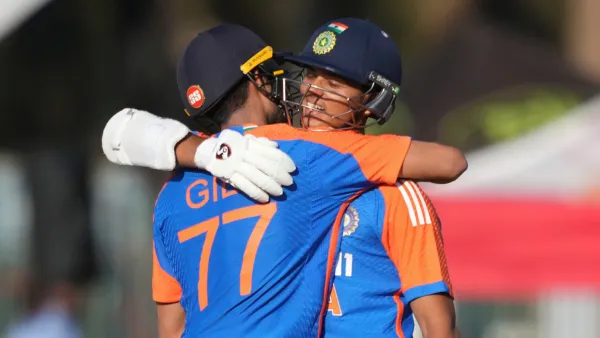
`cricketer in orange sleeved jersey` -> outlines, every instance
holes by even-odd
[[[339,256],[325,324],[325,336],[350,337],[413,337],[412,309],[424,332],[437,337],[460,337],[455,324],[454,308],[444,260],[441,238],[437,228],[437,218],[429,202],[413,182],[405,186],[380,187],[365,193],[352,203],[345,217],[344,235],[341,240],[341,252]],[[315,32],[300,54],[285,58],[305,69],[301,80],[296,82],[304,96],[300,103],[303,125],[308,127],[345,128],[361,133],[371,118],[380,124],[388,120],[391,109],[382,109],[380,103],[385,101],[385,90],[377,94],[370,89],[368,79],[397,94],[401,77],[401,60],[396,46],[383,30],[370,22],[358,19],[344,18],[329,22]],[[354,102],[359,98],[374,98],[364,106],[345,106],[339,102]],[[423,161],[411,162],[409,153],[402,172],[407,175],[409,166]],[[363,69],[379,69],[376,73],[365,73]],[[417,141],[411,144],[411,151],[417,151]],[[430,148],[424,154],[434,155],[434,150]],[[448,162],[438,156],[439,164]],[[442,179],[435,182],[448,182]]]
[[[448,274],[438,216],[428,197],[413,181],[399,181],[396,185],[378,187],[362,194],[346,210],[343,222],[343,234],[328,311],[325,323],[325,337],[412,337],[414,326],[411,302],[422,297],[437,294],[446,294],[452,298],[452,288]]]
[[[155,208],[154,235],[155,262],[153,280],[154,300],[160,303],[180,302],[186,313],[184,337],[208,336],[281,337],[316,337],[319,329],[320,311],[329,294],[328,289],[334,267],[341,217],[349,199],[360,192],[378,184],[391,184],[395,181],[410,144],[410,138],[397,136],[373,137],[350,132],[328,133],[309,132],[284,125],[260,126],[247,132],[277,140],[281,149],[291,156],[298,169],[293,190],[284,196],[276,197],[268,204],[256,204],[247,197],[223,185],[207,172],[196,170],[180,170],[168,181],[160,194]]]
[[[408,138],[385,137],[378,139],[348,132],[311,132],[295,130],[281,125],[255,129],[252,133],[278,141],[280,148],[292,157],[298,168],[297,184],[269,205],[256,205],[203,172],[181,170],[169,183],[161,195],[155,211],[156,280],[167,285],[161,294],[175,302],[177,293],[182,292],[180,303],[186,310],[186,336],[201,334],[205,336],[283,336],[314,337],[327,307],[329,275],[333,273],[336,245],[341,238],[339,221],[348,199],[375,182],[393,184],[401,166],[403,176],[421,179],[455,179],[467,167],[462,154],[457,157],[447,147],[419,142],[409,142]],[[317,66],[318,58],[329,65],[325,69],[307,69],[301,91],[305,95],[300,102],[304,126],[321,128],[324,124],[334,128],[350,123],[353,128],[363,126],[367,118],[374,118],[379,122],[385,122],[393,110],[401,71],[397,51],[385,33],[371,23],[353,19],[341,24],[328,24],[318,30],[307,45],[309,50],[320,46],[318,52],[308,51],[304,55],[308,65]],[[256,111],[241,107],[229,119],[221,117],[221,128],[262,119]],[[382,46],[365,57],[363,38],[368,38]],[[208,94],[210,81],[200,81],[207,100],[215,100],[218,96]],[[205,62],[197,62],[198,57],[192,57],[193,61],[180,63],[189,66],[207,67]],[[189,85],[195,85],[186,72],[182,78],[190,81],[179,88],[184,95]],[[250,95],[248,108],[260,106],[256,95]],[[349,60],[368,61],[369,65],[359,66],[342,63]],[[180,163],[193,166],[195,161],[184,160],[178,156]],[[207,51],[205,40],[196,51]],[[337,93],[322,89],[327,86],[336,87]],[[443,166],[451,162],[461,164],[457,166]],[[330,34],[341,34],[335,41]],[[358,57],[348,57],[349,53],[358,53]],[[215,49],[228,45],[221,42]],[[335,70],[332,65],[344,66]],[[256,94],[252,85],[249,92]],[[335,33],[328,31],[333,25]],[[168,308],[178,311],[177,306]],[[386,59],[376,57],[392,56]]]

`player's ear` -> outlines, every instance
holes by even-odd
[[[360,103],[361,106],[366,106],[371,100],[374,96],[373,94],[367,94],[363,96],[361,96]],[[361,112],[361,114],[365,120],[371,116],[372,114],[373,113],[369,110],[366,109]]]
[[[356,114],[356,119],[355,123],[361,125],[366,125],[368,118],[372,115],[371,111],[367,110],[364,110]]]
[[[364,106],[368,106],[370,102],[377,98],[381,91],[374,91],[362,96],[362,105]],[[367,109],[364,111],[365,121],[367,117],[368,118],[373,117],[375,114],[370,110]]]
[[[252,72],[252,77],[254,80],[259,86],[264,84],[264,79],[260,74],[258,69],[254,69]]]

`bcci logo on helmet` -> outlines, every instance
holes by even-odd
[[[328,53],[335,47],[336,41],[336,37],[334,33],[330,31],[325,31],[318,35],[313,44],[313,52],[320,55]]]
[[[226,144],[224,143],[220,145],[220,146],[216,153],[216,158],[220,160],[224,160],[228,159],[231,155],[231,148]]]
[[[350,206],[349,206],[346,211],[343,218],[343,236],[348,236],[352,234],[357,229],[359,221],[359,218],[358,213],[354,207]]]

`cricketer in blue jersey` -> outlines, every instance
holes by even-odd
[[[439,220],[431,201],[415,182],[402,180],[394,185],[384,185],[361,194],[346,210],[343,222],[343,233],[325,325],[325,337],[412,337],[414,330],[413,309],[425,337],[458,337],[452,300],[452,290],[446,262]],[[306,68],[299,84],[303,97],[299,104],[303,109],[302,122],[308,127],[348,128],[361,132],[368,117],[379,118],[367,109],[348,110],[337,104],[336,98],[349,99],[368,94],[360,87],[368,87],[363,69],[353,61],[362,59],[377,60],[379,64],[400,64],[400,57],[395,45],[381,29],[372,23],[356,19],[338,19],[327,23],[315,32],[301,53],[285,58]],[[363,50],[365,45],[376,45],[380,48]],[[392,83],[399,83],[401,78],[390,76]]]
[[[286,125],[274,125],[239,131],[275,140],[298,166],[294,190],[266,205],[257,205],[247,197],[215,184],[216,180],[207,172],[188,170],[177,172],[166,184],[157,201],[154,220],[156,261],[154,297],[157,302],[165,303],[178,301],[185,311],[185,328],[182,336],[311,337],[319,335],[337,250],[340,220],[345,206],[355,194],[376,184],[391,184],[396,181],[410,144],[410,138],[391,135],[376,137],[352,133],[322,133],[296,129]],[[206,56],[213,57],[228,44],[210,45],[214,36],[222,37],[237,26],[219,26],[197,36],[186,50],[180,64],[180,82],[190,82],[180,85],[191,108],[196,101],[189,99],[189,88],[201,89],[206,98],[212,84],[190,79],[202,64],[197,62]],[[255,43],[250,45],[243,60],[238,61],[236,69],[247,60],[258,58],[267,45]],[[232,151],[226,144],[218,155],[226,159]],[[231,115],[231,120],[245,111],[242,107]],[[238,43],[234,47],[239,51],[244,44]],[[251,39],[243,39],[247,45]]]
[[[172,304],[182,305],[185,310],[185,335],[290,336],[314,336],[318,334],[320,318],[327,309],[328,280],[335,262],[339,228],[330,224],[339,224],[345,201],[357,191],[366,189],[371,183],[393,183],[400,170],[404,174],[413,170],[419,173],[415,178],[436,179],[454,179],[465,169],[449,171],[443,165],[423,174],[423,168],[430,169],[430,163],[455,158],[455,151],[445,147],[415,141],[408,145],[405,138],[375,138],[353,133],[310,132],[279,125],[275,127],[260,127],[249,132],[277,140],[284,149],[294,157],[299,169],[296,190],[260,208],[245,197],[220,185],[205,172],[189,171],[176,174],[166,185],[158,200],[155,215],[155,256],[153,290],[155,300],[173,310]],[[226,120],[233,123],[243,123],[238,117],[252,121],[251,111],[238,109],[236,114],[231,114]],[[389,100],[385,109],[394,101],[393,88],[380,88],[380,98]],[[282,220],[299,218],[303,220],[286,222],[289,229],[272,225],[280,211]],[[267,256],[265,261],[260,260],[262,252],[270,250],[286,254],[275,257]],[[177,327],[164,335],[181,333],[176,319],[164,332]],[[391,161],[383,156],[394,152],[402,155]],[[226,156],[232,150],[225,146],[217,155]],[[236,222],[246,225],[246,233],[234,226]],[[384,114],[380,106],[371,106],[372,110]],[[407,160],[413,159],[400,168],[404,153]],[[208,91],[205,85],[195,85],[204,93]],[[241,207],[244,212],[230,210],[233,206]],[[197,102],[197,95],[193,95],[190,106]],[[231,235],[238,241],[228,242]],[[303,171],[309,180],[301,179]],[[289,316],[290,308],[297,315]],[[161,321],[161,310],[159,305],[159,325]],[[178,157],[183,166],[187,161]],[[247,85],[250,92],[257,89]],[[305,198],[291,198],[296,194]],[[183,144],[195,138],[190,136]],[[256,267],[264,262],[264,268]],[[320,223],[324,219],[331,222]]]
[[[186,326],[183,336],[306,337],[317,337],[319,317],[330,279],[328,274],[333,268],[339,229],[332,232],[332,224],[339,224],[342,214],[339,209],[358,192],[377,183],[394,182],[397,178],[403,155],[408,149],[409,139],[404,137],[369,137],[358,134],[341,133],[330,136],[323,133],[306,132],[284,125],[272,125],[249,131],[278,141],[280,148],[290,155],[297,165],[298,171],[295,180],[295,190],[284,197],[275,197],[270,204],[256,204],[245,196],[217,182],[210,174],[201,171],[187,170],[178,171],[166,184],[157,201],[154,217],[154,238],[157,266],[155,277],[164,280],[174,278],[173,287],[165,291],[164,284],[154,289],[155,301],[166,302],[179,301],[186,313]],[[395,152],[399,160],[385,160],[390,152]],[[335,239],[331,248],[331,236]]]
[[[361,194],[346,210],[343,223],[343,237],[335,273],[334,285],[330,296],[328,314],[325,321],[325,337],[412,337],[414,332],[413,307],[415,300],[427,301],[426,296],[439,295],[452,296],[451,285],[446,264],[439,220],[431,201],[415,182],[409,181],[400,181],[394,186],[383,186]],[[441,308],[428,307],[429,312],[416,317],[422,321],[436,316],[442,320],[447,316],[443,311],[447,309],[443,302],[438,302]],[[431,328],[421,323],[426,337],[433,334]],[[455,337],[450,329],[451,323],[447,323],[447,337]]]

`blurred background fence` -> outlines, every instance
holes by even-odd
[[[72,312],[85,337],[155,337],[155,307],[150,297],[152,218],[153,200],[167,174],[112,165],[101,155],[100,134],[107,119],[123,107],[133,107],[186,121],[177,94],[174,69],[179,52],[197,32],[222,22],[242,23],[256,31],[277,50],[300,50],[314,29],[327,20],[348,16],[367,18],[381,26],[401,47],[405,72],[400,103],[391,121],[381,128],[371,128],[370,133],[392,132],[457,146],[469,154],[470,169],[458,182],[445,186],[426,185],[442,217],[450,270],[457,292],[459,323],[465,338],[568,337],[600,337],[600,96],[600,1],[594,0],[307,0],[303,1],[163,0],[0,0],[0,333],[10,324],[33,319],[30,309],[42,307],[68,320]]]

